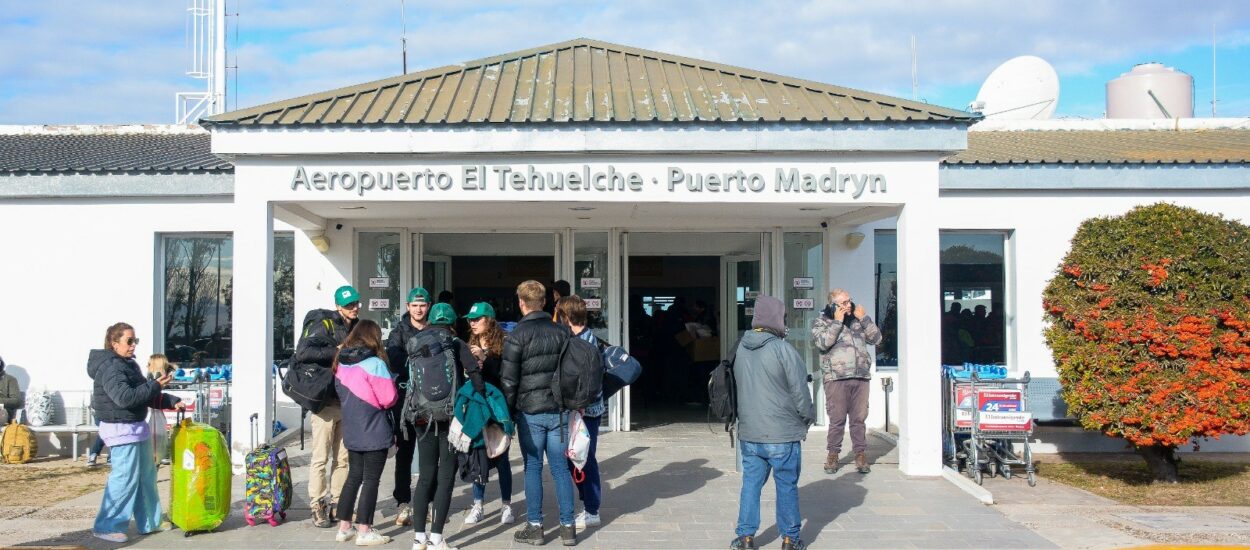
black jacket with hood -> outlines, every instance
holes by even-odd
[[[501,370],[501,389],[507,401],[510,410],[531,414],[558,412],[560,408],[551,391],[552,381],[565,341],[572,336],[566,327],[553,323],[551,315],[540,310],[524,316],[511,333],[505,337]]]
[[[409,313],[404,313],[398,320],[389,334],[385,343],[388,365],[397,382],[400,386],[401,396],[405,393],[402,385],[406,385],[409,377],[406,366],[407,357],[406,342],[422,330],[412,326]]]
[[[151,408],[168,409],[180,402],[179,398],[163,393],[157,381],[148,379],[134,359],[122,357],[110,350],[98,349],[90,352],[87,366],[88,374],[93,380],[92,406],[99,421],[113,423],[127,423],[142,422],[147,419],[147,410]]]

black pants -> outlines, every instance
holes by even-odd
[[[455,471],[457,467],[454,450],[449,446],[447,438],[449,422],[437,422],[426,431],[424,426],[417,427],[419,437],[416,446],[420,476],[416,488],[412,518],[415,532],[425,533],[426,523],[425,518],[432,503],[434,510],[429,533],[442,534],[450,507]]]
[[[408,430],[406,435],[401,427],[397,436],[397,451],[395,459],[393,496],[397,504],[409,504],[412,499],[412,466],[416,443],[416,438],[420,433],[419,429],[407,423]],[[405,425],[401,419],[397,419],[394,425],[399,426]]]
[[[336,513],[339,519],[351,518],[352,507],[356,504],[356,524],[372,525],[377,501],[380,479],[387,457],[387,449],[381,450],[360,452],[349,450],[349,469],[344,486],[338,500]],[[359,491],[359,500],[356,498]]]

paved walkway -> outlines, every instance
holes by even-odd
[[[604,434],[600,448],[605,489],[602,526],[579,533],[579,548],[632,549],[652,547],[724,549],[732,537],[741,478],[734,470],[734,455],[723,432],[713,434],[705,424],[672,424],[638,432]],[[893,444],[871,437],[874,471],[865,477],[848,468],[831,477],[822,472],[824,432],[813,432],[805,445],[800,494],[804,523],[802,535],[812,548],[1052,548],[1070,546],[1061,540],[1041,536],[995,507],[985,506],[943,479],[907,479],[899,473]],[[240,515],[240,503],[218,532],[185,539],[178,530],[137,539],[128,548],[344,548],[333,541],[334,530],[312,528],[306,499],[307,453],[299,453],[297,442],[292,453],[297,501],[288,522],[276,528],[265,525],[247,528]],[[89,548],[114,548],[88,536],[100,492],[34,513],[9,509],[0,516],[0,544],[43,545],[79,544]],[[451,543],[463,548],[491,549],[529,547],[512,542],[513,527],[498,524],[498,504],[489,504],[487,520],[475,526],[463,525],[463,513],[471,503],[468,486],[459,484],[453,500],[453,513],[447,531]],[[384,548],[410,548],[411,530],[392,527],[394,508],[388,474],[384,475],[380,508],[385,515],[382,531],[397,538]],[[780,547],[773,512],[772,484],[767,485],[763,496],[761,547]],[[514,509],[522,518],[525,505],[519,452],[514,445],[512,460],[514,475]],[[545,515],[548,519],[548,545],[556,546],[554,490],[547,481]],[[236,476],[235,497],[241,496],[241,476]],[[493,480],[487,496],[498,495]]]

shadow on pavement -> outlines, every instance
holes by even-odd
[[[691,494],[702,488],[710,481],[724,475],[722,471],[707,466],[709,460],[700,458],[686,461],[669,463],[659,470],[630,478],[625,483],[613,487],[611,499],[619,509],[619,514],[603,518],[603,526],[610,525],[615,518],[649,509],[657,501]]]
[[[841,515],[863,504],[868,490],[859,483],[864,479],[860,474],[848,471],[834,478],[827,478],[811,484],[801,486],[799,490],[800,510],[803,522],[799,537],[813,549],[819,546],[813,544],[824,529]],[[774,523],[757,536],[757,543],[762,547],[781,537],[776,524],[774,515]],[[766,516],[761,509],[761,521]]]

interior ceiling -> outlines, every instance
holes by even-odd
[[[779,204],[765,203],[743,204],[564,202],[477,202],[316,202],[296,203],[299,207],[328,220],[382,222],[405,226],[505,229],[566,227],[682,229],[687,228],[751,228],[819,226],[821,221],[868,209],[880,209],[880,217],[891,216],[892,209],[862,204]]]

